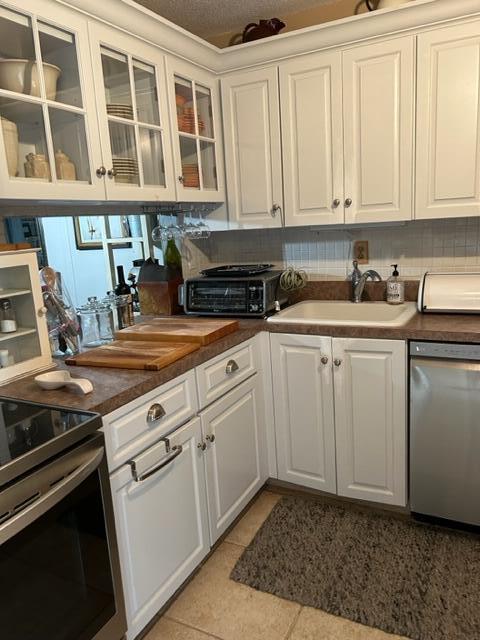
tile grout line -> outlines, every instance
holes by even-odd
[[[298,612],[294,618],[288,630],[284,640],[288,640],[290,639],[299,619],[301,613],[304,608],[301,604]]]
[[[168,620],[172,621],[181,626],[194,630],[203,634],[209,638],[212,638],[216,640],[226,640],[221,637],[194,626],[191,624],[181,621],[174,617],[166,613],[162,617]]]

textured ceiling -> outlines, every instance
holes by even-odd
[[[282,14],[287,14],[318,6],[333,4],[338,0],[135,0],[140,4],[164,17],[191,32],[201,37],[209,36],[232,31],[240,29],[248,23],[263,18],[282,17]]]

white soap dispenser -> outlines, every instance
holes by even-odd
[[[404,303],[404,282],[398,279],[399,273],[397,269],[397,264],[390,265],[394,268],[392,275],[387,279],[386,292],[386,300],[388,304],[400,304]]]

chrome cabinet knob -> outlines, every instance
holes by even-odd
[[[107,170],[107,174],[109,178],[112,178],[116,176],[116,170],[114,168]]]
[[[351,206],[353,201],[352,200],[351,198],[347,198],[345,201],[345,205],[347,208]]]
[[[105,176],[106,172],[106,170],[104,166],[99,166],[101,167],[97,168],[96,173],[97,177],[101,178],[101,177]]]
[[[329,360],[330,359],[326,356],[322,356],[321,359],[321,363],[325,365],[328,364]]]
[[[338,367],[341,365],[342,361],[341,359],[335,358],[334,360],[334,364],[337,368]]]
[[[340,204],[340,199],[337,198],[333,200],[332,206],[334,209],[338,207]]]
[[[227,375],[233,374],[235,372],[239,370],[239,366],[236,362],[236,361],[232,359],[227,362],[225,371]]]
[[[214,443],[215,439],[215,435],[213,434],[207,434],[205,437],[206,440],[211,443]]]
[[[205,451],[207,447],[207,446],[205,442],[200,442],[197,444],[197,448],[203,451]]]
[[[149,409],[147,415],[147,423],[152,423],[157,421],[165,416],[166,412],[162,405],[158,403],[154,403]]]
[[[178,181],[183,184],[184,180],[184,179],[183,175],[179,175],[181,176],[178,176]]]

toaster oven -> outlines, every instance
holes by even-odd
[[[279,282],[282,271],[268,271],[253,275],[238,277],[202,276],[186,279],[179,291],[179,302],[184,308],[185,314],[212,316],[262,317],[277,308],[277,303],[281,306],[287,302],[287,294],[281,288]]]

